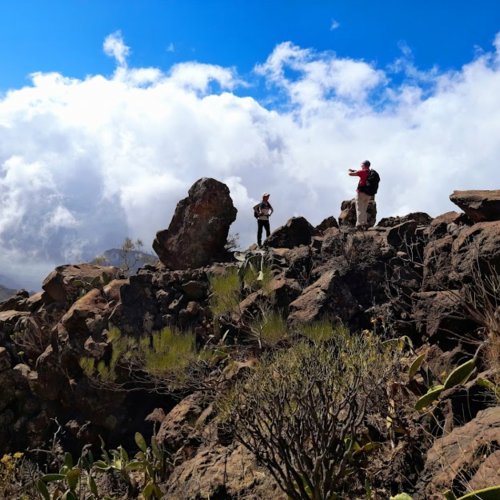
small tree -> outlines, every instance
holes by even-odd
[[[385,389],[388,378],[394,367],[392,347],[381,345],[379,340],[371,336],[354,337],[338,330],[336,338],[323,342],[302,342],[287,350],[265,358],[250,378],[237,384],[221,403],[222,417],[235,438],[254,454],[258,461],[268,469],[283,491],[293,499],[332,499],[348,488],[352,492],[352,482],[362,479],[361,467],[357,467],[362,453],[362,432],[367,411],[387,406]]]

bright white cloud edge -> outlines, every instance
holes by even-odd
[[[175,65],[166,73],[157,68],[128,68],[129,49],[118,31],[105,39],[103,50],[118,62],[113,76],[94,75],[78,81],[56,73],[32,75],[32,85],[8,92],[0,101],[0,272],[31,288],[39,288],[42,279],[55,265],[87,259],[117,245],[127,236],[140,238],[149,246],[157,230],[168,227],[175,206],[196,179],[207,175],[227,183],[239,212],[231,231],[240,233],[242,246],[253,242],[256,230],[250,207],[268,190],[276,212],[271,225],[275,228],[292,216],[303,215],[315,225],[328,215],[338,216],[341,201],[353,196],[355,182],[345,171],[368,158],[383,177],[378,201],[379,215],[386,216],[422,210],[434,215],[454,208],[447,196],[455,189],[498,189],[497,160],[500,156],[500,70],[500,34],[495,38],[494,47],[454,72],[422,71],[415,67],[407,47],[391,68],[378,68],[375,64],[305,49],[288,42],[279,45],[255,70],[267,83],[274,105],[265,105],[248,96],[235,68],[190,62]]]

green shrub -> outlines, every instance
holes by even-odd
[[[240,283],[237,268],[230,268],[223,274],[212,275],[210,278],[210,286],[212,293],[210,301],[210,304],[214,317],[218,317],[222,314],[229,312],[236,311],[240,301]]]
[[[288,336],[286,321],[280,312],[273,311],[269,312],[265,311],[262,316],[251,323],[250,328],[260,345],[273,346]]]
[[[209,366],[216,360],[217,356],[213,351],[207,350],[198,352],[196,347],[195,336],[192,332],[179,332],[169,326],[158,332],[138,338],[121,335],[118,329],[111,330],[108,335],[111,346],[111,355],[108,364],[103,360],[96,362],[94,358],[84,357],[80,359],[80,366],[86,375],[98,384],[103,385],[115,390],[127,390],[141,388],[164,392],[169,392],[183,387],[195,381],[201,371]]]
[[[347,491],[352,492],[356,482],[363,488],[363,469],[360,464],[363,454],[374,448],[373,443],[364,442],[364,423],[367,410],[385,412],[388,405],[385,387],[394,367],[396,349],[392,344],[384,345],[374,336],[353,336],[345,333],[335,337],[335,342],[321,343],[300,342],[289,349],[265,356],[253,374],[238,383],[220,402],[221,418],[235,438],[254,454],[259,462],[266,467],[286,494],[293,499],[314,499],[335,498]]]

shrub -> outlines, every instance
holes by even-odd
[[[210,305],[215,318],[225,313],[237,310],[240,300],[240,284],[238,272],[237,268],[230,268],[223,274],[212,275],[210,278],[210,286],[212,293],[210,301]]]
[[[87,376],[96,381],[98,385],[103,385],[116,390],[124,390],[145,389],[168,393],[198,383],[202,383],[201,372],[205,372],[216,358],[216,354],[210,350],[196,351],[195,336],[192,332],[180,332],[168,327],[160,331],[140,338],[136,338],[122,335],[117,328],[111,329],[108,335],[112,347],[110,359],[107,364],[103,359],[96,363],[96,359],[85,357],[80,359],[80,366]]]
[[[269,346],[273,346],[288,336],[286,321],[280,313],[275,311],[262,311],[262,315],[251,323],[250,329],[257,340],[260,346],[264,345]]]
[[[346,490],[353,491],[353,483],[363,480],[363,471],[359,465],[364,450],[368,449],[362,438],[365,418],[368,408],[373,412],[376,408],[387,407],[385,384],[394,366],[395,348],[390,344],[385,346],[374,336],[352,336],[346,333],[335,337],[335,341],[316,344],[300,342],[288,350],[265,356],[255,372],[246,380],[239,382],[220,402],[221,416],[229,431],[268,469],[284,492],[292,499],[317,499],[334,498]]]

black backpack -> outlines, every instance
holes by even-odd
[[[366,194],[370,195],[371,196],[375,195],[377,193],[380,180],[380,177],[378,173],[374,170],[370,169],[369,175],[368,175],[366,183],[366,185],[359,189]]]

